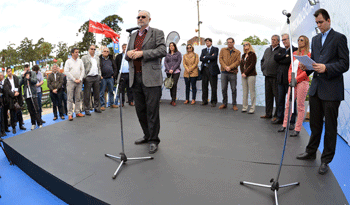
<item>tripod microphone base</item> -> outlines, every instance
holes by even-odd
[[[105,154],[105,156],[111,158],[121,160],[120,164],[119,165],[112,178],[115,179],[120,169],[125,162],[126,164],[126,161],[131,160],[149,160],[154,159],[153,157],[149,156],[145,157],[141,157],[127,158],[125,154],[126,153],[120,153],[120,156],[116,156],[109,154]]]
[[[280,186],[278,182],[271,179],[271,181],[269,181],[273,183],[274,184],[270,185],[256,183],[245,181],[240,181],[240,184],[243,185],[251,185],[261,187],[267,188],[271,188],[272,191],[274,191],[275,197],[275,204],[278,205],[278,192],[279,188],[282,188],[292,186],[297,186],[301,184],[298,182],[291,183],[289,184],[281,185]]]

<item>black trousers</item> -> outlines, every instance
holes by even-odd
[[[270,77],[266,76],[265,79],[265,98],[266,106],[265,113],[266,111],[266,116],[271,117],[277,117],[278,99],[278,91],[277,78],[273,77]],[[273,108],[274,101],[275,99],[276,108],[274,113],[272,116]]]
[[[310,96],[310,122],[311,134],[309,142],[306,148],[306,152],[311,154],[316,153],[321,140],[321,136],[323,129],[323,118],[325,118],[325,128],[324,145],[324,149],[321,158],[321,162],[327,164],[331,162],[334,156],[336,147],[337,133],[337,121],[340,103],[340,101],[329,101],[321,100],[316,92],[316,96]]]
[[[133,97],[133,93],[131,88],[129,86],[129,73],[122,73],[121,75],[121,79],[123,79],[120,84],[120,92],[122,95],[122,104],[126,103],[125,102],[125,90],[127,91],[128,103],[130,103],[134,101]]]
[[[160,128],[159,106],[161,95],[161,86],[151,87],[146,87],[142,82],[142,73],[135,73],[133,88],[132,86],[134,96],[136,112],[141,126],[144,133],[144,138],[148,140],[149,142],[159,144],[160,140],[158,136]]]
[[[61,116],[65,115],[63,113],[63,103],[62,105],[63,92],[64,91],[60,90],[56,94],[51,91],[50,92],[50,96],[51,100],[53,103],[53,111],[54,117],[58,117],[57,113],[57,109],[58,107],[59,115]]]
[[[172,79],[173,77],[174,82],[173,86],[170,90],[170,92],[172,100],[173,101],[175,102],[176,101],[177,91],[177,86],[180,75],[180,73],[175,73],[177,74],[172,74]],[[166,77],[170,77],[171,75],[170,73],[165,74],[168,76]]]
[[[11,123],[12,128],[15,129],[17,121],[18,123],[19,121],[19,126],[22,126],[23,122],[23,120],[22,111],[20,110],[10,109],[10,113]]]
[[[207,103],[208,101],[208,85],[210,81],[211,91],[211,102],[212,104],[217,103],[217,90],[218,76],[216,75],[211,75],[208,67],[202,67],[202,99],[203,103]]]
[[[36,98],[26,98],[27,107],[30,114],[31,122],[32,125],[36,125],[37,124],[38,126],[42,125],[42,122],[40,116],[38,102]],[[21,117],[23,122],[22,114],[21,112]]]
[[[100,99],[99,101],[100,91],[100,80],[99,76],[87,76],[84,80],[84,95],[83,100],[85,111],[89,111],[90,109],[90,97],[92,92],[91,91],[91,87],[93,90],[94,104],[93,102],[94,109],[98,109],[100,105]]]
[[[4,105],[3,108],[2,113],[3,117],[4,121],[3,119],[4,125],[4,130],[7,130],[9,125],[8,121],[8,117],[9,105]]]

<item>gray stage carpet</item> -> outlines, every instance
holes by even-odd
[[[161,102],[161,126],[159,151],[153,155],[155,160],[137,161],[128,161],[114,181],[112,177],[120,161],[104,157],[106,153],[118,156],[121,150],[119,109],[108,109],[101,114],[93,113],[91,117],[75,118],[73,122],[64,121],[14,137],[4,140],[9,153],[13,149],[36,166],[62,183],[90,198],[103,204],[135,204],[170,205],[199,204],[203,205],[220,204],[248,205],[259,204],[274,204],[274,193],[268,188],[240,185],[239,181],[249,181],[268,185],[271,178],[276,178],[284,141],[284,133],[276,133],[280,125],[272,125],[270,120],[260,119],[260,115],[264,115],[264,107],[258,107],[255,114],[251,115],[230,109],[220,110],[216,107],[193,105],[185,105],[180,101],[175,108],[166,101]],[[280,185],[296,182],[300,182],[299,186],[279,188],[279,204],[313,204],[349,204],[331,171],[322,177],[317,173],[320,162],[320,153],[315,161],[301,161],[294,158],[304,150],[309,138],[307,133],[303,128],[298,138],[288,138],[283,166],[280,178]],[[134,145],[134,140],[143,136],[136,115],[135,108],[127,105],[123,108],[123,115],[125,150],[127,157],[135,157],[148,156],[148,145]],[[37,174],[27,173],[66,202],[78,205],[80,200],[66,194],[63,185],[59,193],[55,193],[54,184],[44,183],[47,178]]]

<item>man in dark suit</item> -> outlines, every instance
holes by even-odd
[[[5,98],[7,99],[6,101],[8,104],[8,109],[10,109],[11,127],[12,125],[13,130],[13,134],[16,134],[16,123],[19,122],[19,126],[21,130],[26,130],[26,129],[23,125],[23,119],[22,112],[21,110],[17,110],[15,106],[15,103],[19,103],[17,104],[22,107],[23,105],[23,99],[22,94],[21,87],[19,83],[19,78],[16,76],[12,74],[12,69],[7,67],[6,71],[8,76],[5,80],[4,83],[4,90]],[[5,126],[7,126],[7,122],[6,124]],[[7,110],[4,111],[7,112]]]
[[[125,100],[125,89],[127,92],[128,102],[130,106],[133,106],[134,105],[133,101],[133,97],[132,90],[129,86],[129,66],[127,62],[125,62],[123,63],[123,57],[125,57],[126,45],[127,44],[123,44],[122,47],[122,53],[118,54],[116,57],[116,62],[118,73],[120,70],[121,75],[120,77],[121,81],[120,84],[119,89],[122,95],[122,106],[124,106]],[[121,70],[120,69],[122,65],[122,62],[123,64],[123,66]]]
[[[202,105],[207,105],[208,103],[208,84],[210,81],[211,91],[211,107],[215,107],[217,103],[217,92],[218,74],[220,74],[220,70],[217,62],[219,50],[217,47],[212,46],[212,39],[210,38],[206,38],[205,41],[207,48],[204,48],[201,53],[200,60],[202,62],[201,66],[202,82]]]
[[[310,75],[313,71],[313,78],[311,86],[309,90],[310,102],[310,122],[311,134],[309,142],[304,153],[298,155],[296,159],[304,160],[308,159],[315,160],[317,149],[319,145],[323,128],[323,120],[325,117],[325,125],[324,148],[321,158],[321,164],[318,173],[322,175],[328,171],[328,165],[332,160],[335,153],[337,134],[337,122],[339,107],[342,100],[344,100],[344,82],[343,75],[349,68],[349,50],[347,46],[347,40],[346,36],[333,30],[331,27],[331,22],[330,17],[327,11],[323,9],[319,9],[314,14],[317,25],[321,32],[318,36],[313,37],[311,46],[312,50],[311,57],[316,63],[312,65],[314,70],[307,70],[306,72]],[[302,66],[302,70],[306,70],[305,66]]]
[[[160,140],[158,136],[160,129],[159,106],[161,95],[161,87],[163,80],[161,68],[161,59],[167,55],[163,31],[149,27],[150,17],[150,13],[146,11],[139,11],[137,18],[137,23],[141,28],[136,32],[131,35],[128,45],[126,60],[129,61],[129,76],[130,86],[132,89],[134,96],[136,112],[140,123],[144,133],[144,137],[135,141],[136,144],[150,143],[149,152],[151,155],[157,151]]]
[[[61,73],[59,72],[59,68],[55,63],[52,67],[52,72],[53,73],[49,74],[47,81],[47,85],[50,90],[50,96],[51,100],[53,103],[53,112],[54,116],[53,120],[57,120],[58,119],[57,110],[57,106],[58,108],[59,114],[61,119],[65,119],[63,109],[62,99],[63,97],[63,92],[64,92],[62,87],[64,80],[65,76]]]

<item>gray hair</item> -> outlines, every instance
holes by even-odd
[[[287,35],[289,39],[289,34],[288,33],[284,33],[280,36],[284,37],[282,36]]]
[[[138,14],[142,12],[146,13],[146,14],[150,19],[151,17],[150,12],[149,12],[145,10],[140,10],[139,9]]]
[[[274,35],[270,38],[276,37],[278,41],[279,43],[280,41],[280,36],[278,35]]]

